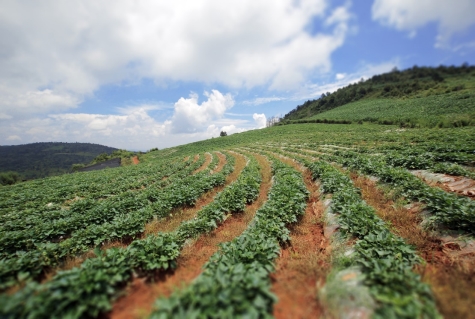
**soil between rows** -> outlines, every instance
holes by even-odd
[[[191,283],[201,272],[204,265],[208,260],[218,249],[218,244],[229,241],[238,236],[245,230],[257,210],[265,201],[271,185],[271,169],[267,160],[261,156],[255,156],[261,166],[261,171],[263,178],[260,188],[258,199],[246,207],[245,211],[242,213],[230,215],[225,222],[212,232],[201,236],[195,241],[185,247],[177,261],[178,265],[175,270],[162,273],[154,282],[148,282],[144,279],[135,279],[131,285],[126,290],[127,295],[121,298],[114,304],[112,312],[107,315],[108,318],[120,319],[124,318],[141,318],[149,314],[152,310],[154,301],[161,296],[167,297],[175,290]],[[236,175],[231,181],[237,178],[245,164],[245,161],[241,170],[235,169]],[[244,158],[240,155],[236,155],[239,160]]]
[[[356,187],[362,189],[362,197],[367,203],[375,208],[378,216],[391,225],[391,230],[416,248],[419,255],[424,259],[426,263],[417,267],[416,271],[422,276],[422,280],[429,284],[436,300],[438,309],[445,318],[475,318],[475,291],[473,287],[475,283],[475,254],[470,254],[456,258],[448,256],[440,240],[432,236],[420,227],[421,217],[421,206],[417,205],[410,209],[396,203],[385,194],[375,183],[368,178],[352,173],[351,177]]]
[[[206,153],[205,156],[206,157],[205,161],[202,166],[197,169],[192,173],[195,174],[196,174],[204,170],[208,167],[212,160],[212,155],[208,153]]]
[[[323,284],[330,269],[330,253],[329,246],[323,231],[323,204],[320,199],[319,187],[313,182],[311,172],[305,169],[290,159],[280,157],[282,161],[302,171],[305,184],[310,193],[305,213],[298,223],[290,227],[291,244],[281,250],[281,255],[276,261],[276,271],[271,274],[272,284],[272,291],[278,296],[278,301],[274,306],[273,314],[277,319],[298,318],[317,318],[323,316],[323,309],[318,300],[317,289]]]

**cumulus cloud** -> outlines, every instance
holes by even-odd
[[[346,74],[344,73],[337,73],[336,75],[336,79],[339,80],[341,80],[345,78],[346,76]]]
[[[192,94],[188,99],[184,98],[180,98],[175,104],[174,114],[171,120],[172,123],[171,128],[171,133],[192,133],[201,130],[205,124],[213,120],[219,119],[223,117],[225,112],[234,105],[234,100],[230,94],[225,95],[214,89],[211,93],[205,92],[205,95],[208,99],[204,102],[198,105],[198,97],[196,94]]]
[[[410,36],[416,36],[417,29],[431,22],[437,23],[439,29],[436,44],[437,47],[447,47],[449,43],[450,38],[456,33],[464,30],[475,23],[475,2],[472,0],[460,0],[456,1],[446,0],[420,0],[416,1],[410,0],[375,0],[372,9],[372,18],[384,24],[402,31],[408,31]]]
[[[204,93],[206,100],[199,104],[197,94],[193,94],[188,98],[181,98],[175,103],[173,115],[167,120],[159,122],[149,113],[164,106],[148,104],[119,108],[119,115],[111,114],[68,113],[52,114],[45,117],[26,118],[15,121],[7,119],[1,119],[0,132],[0,144],[8,144],[22,142],[27,143],[43,141],[56,141],[73,142],[77,141],[97,143],[115,147],[136,150],[145,150],[155,147],[164,148],[219,136],[220,131],[227,131],[227,135],[261,127],[265,120],[265,114],[253,114],[254,121],[242,119],[230,119],[225,117],[225,112],[233,106],[234,100],[230,94],[223,94],[216,90]]]
[[[320,97],[322,93],[333,92],[340,88],[344,87],[350,84],[355,83],[363,79],[367,79],[375,75],[391,71],[395,67],[400,67],[400,61],[396,59],[378,64],[364,64],[355,72],[350,74],[336,75],[336,81],[322,84],[320,83],[311,84],[301,87],[303,88],[289,99],[298,101],[311,99]]]
[[[253,116],[253,118],[256,123],[258,129],[265,128],[267,120],[265,114],[260,114],[254,113]]]
[[[344,8],[337,9],[326,19],[327,0],[235,1],[231,3],[218,0],[180,0],[169,2],[148,0],[138,1],[117,0],[113,5],[92,0],[68,3],[49,0],[38,2],[26,2],[7,0],[2,2],[0,16],[0,112],[12,116],[18,102],[23,113],[39,110],[46,112],[73,108],[103,85],[108,84],[135,83],[145,77],[157,82],[182,81],[198,81],[218,83],[237,88],[262,86],[285,90],[296,87],[305,80],[309,72],[316,69],[329,70],[331,53],[342,45],[346,35],[348,18]],[[307,26],[315,19],[326,20],[327,30],[316,34],[309,34]]]
[[[17,135],[11,135],[7,137],[6,140],[9,141],[20,141],[21,139],[22,138]]]

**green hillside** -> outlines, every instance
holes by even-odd
[[[436,68],[415,67],[402,71],[395,71],[388,73],[374,76],[370,79],[344,87],[331,94],[323,94],[320,99],[308,101],[290,112],[284,117],[283,123],[312,121],[319,122],[359,121],[376,122],[382,124],[396,124],[404,126],[445,127],[475,125],[475,67],[466,65],[459,67],[447,67],[443,66]]]
[[[63,174],[71,171],[72,164],[76,164],[81,163],[85,164],[89,163],[100,154],[105,153],[111,153],[118,149],[97,144],[87,143],[72,143],[50,142],[37,143],[9,146],[0,146],[0,173],[3,172],[13,171],[19,173],[23,179],[32,179]]]

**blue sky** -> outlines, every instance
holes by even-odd
[[[426,66],[473,64],[475,55],[475,2],[471,0],[429,0],[412,1],[408,0],[341,1],[319,0],[252,0],[232,1],[210,0],[179,0],[167,3],[149,0],[129,1],[116,0],[113,6],[92,0],[70,3],[58,1],[22,2],[5,0],[0,11],[0,145],[10,145],[44,141],[87,142],[134,150],[146,150],[154,147],[163,148],[218,136],[221,130],[233,133],[265,127],[266,118],[283,115],[305,101],[358,80],[391,70],[395,66],[402,69],[415,65]]]

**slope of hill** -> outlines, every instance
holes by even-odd
[[[402,71],[395,71],[388,73],[374,76],[370,79],[356,83],[340,89],[333,93],[323,94],[320,99],[309,101],[289,112],[284,118],[284,123],[299,120],[311,120],[320,122],[324,120],[341,121],[362,121],[377,122],[383,124],[400,124],[407,126],[441,127],[475,125],[475,66],[464,65],[460,67],[449,67],[441,66],[437,68],[415,67]]]
[[[32,179],[63,174],[71,171],[72,164],[82,163],[87,164],[100,154],[105,153],[111,153],[118,149],[97,144],[84,143],[43,142],[45,143],[38,143],[10,146],[0,146],[0,172],[14,171],[18,173],[25,179]]]
[[[140,164],[108,170],[63,175],[2,187],[0,197],[0,318],[132,318],[138,316],[156,318],[196,317],[303,318],[344,317],[349,314],[364,313],[366,318],[471,318],[475,310],[475,291],[472,287],[475,270],[473,250],[475,246],[475,203],[470,192],[458,193],[445,184],[447,179],[471,185],[475,176],[475,127],[402,129],[398,126],[303,124],[276,126],[141,154]],[[418,176],[444,176],[437,184]]]

